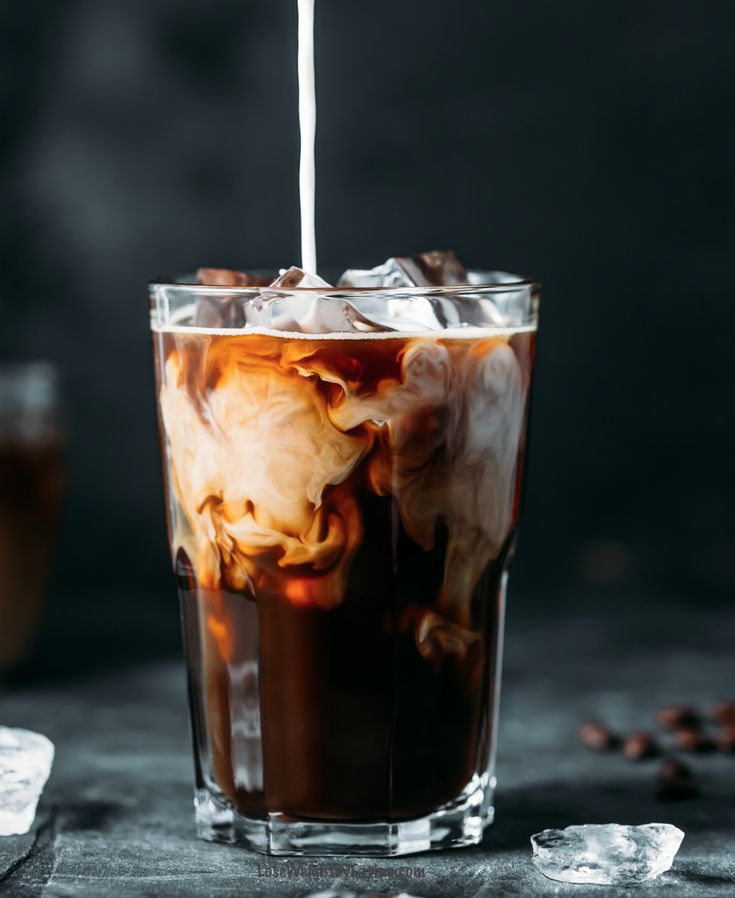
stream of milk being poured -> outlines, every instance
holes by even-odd
[[[314,61],[314,0],[298,0],[298,76],[299,98],[300,152],[299,181],[301,241],[301,260],[303,270],[317,274],[315,222],[315,144],[316,110]]]

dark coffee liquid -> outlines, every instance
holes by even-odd
[[[170,526],[182,603],[200,781],[245,816],[259,818],[270,812],[311,820],[363,822],[416,818],[455,800],[487,769],[492,743],[502,575],[515,537],[527,393],[535,335],[522,332],[494,338],[419,341],[431,351],[409,372],[406,359],[418,340],[287,340],[273,336],[160,335],[163,436],[169,470]],[[275,468],[245,471],[246,480],[282,475],[284,489],[253,489],[228,475],[218,479],[218,465],[186,467],[195,454],[226,440],[225,454],[248,450],[262,436],[277,458]],[[320,493],[321,515],[300,532],[287,520],[298,484],[286,465],[320,468],[325,441],[337,466],[353,451],[352,461]],[[307,439],[306,427],[320,428],[312,453],[278,455],[288,445],[292,413],[296,440]],[[295,393],[306,388],[337,429],[334,434],[300,406]],[[172,410],[180,414],[188,401],[194,414],[178,446]],[[497,428],[511,429],[511,447],[475,446],[478,436],[497,441]],[[244,429],[234,421],[252,400],[263,407]],[[293,389],[293,409],[269,425]],[[350,397],[366,414],[347,414],[345,396]],[[480,359],[483,377],[464,377]],[[240,387],[219,405],[219,399],[235,382]],[[497,515],[481,504],[496,499]],[[478,395],[457,397],[470,388]]]
[[[48,575],[60,500],[62,476],[60,447],[54,442],[29,443],[19,439],[0,442],[0,667],[10,666],[20,659],[32,636],[41,608]]]

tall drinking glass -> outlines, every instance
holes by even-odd
[[[195,760],[197,833],[205,839],[238,843],[272,854],[392,855],[475,844],[493,818],[494,769],[505,588],[517,528],[539,294],[533,283],[495,272],[473,272],[470,285],[437,288],[311,289],[203,287],[186,278],[152,283],[150,297],[171,550],[182,608]]]

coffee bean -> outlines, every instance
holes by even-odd
[[[729,701],[720,701],[715,704],[712,714],[714,720],[723,725],[735,725],[735,702]]]
[[[603,751],[612,749],[618,747],[620,740],[606,725],[598,721],[590,721],[583,723],[579,730],[579,737],[583,744],[589,748],[598,751]]]
[[[695,727],[698,723],[698,716],[696,712],[693,708],[686,706],[667,706],[659,709],[656,715],[656,721],[661,728],[670,729],[676,729],[684,727]]]
[[[663,760],[659,768],[657,796],[664,800],[675,800],[693,798],[699,794],[699,789],[691,769],[687,764],[674,757],[668,757]]]
[[[735,753],[735,725],[729,725],[723,727],[715,737],[715,745],[719,751],[727,753]]]
[[[654,738],[647,732],[639,731],[631,734],[626,738],[623,744],[623,754],[630,760],[637,761],[652,757],[658,753],[658,747]]]
[[[684,727],[674,732],[674,741],[677,747],[685,751],[701,753],[711,751],[714,747],[712,739],[705,733],[694,727]]]

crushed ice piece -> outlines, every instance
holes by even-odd
[[[352,316],[356,329],[365,329],[364,325],[370,325],[381,330],[410,331],[439,330],[460,325],[460,318],[457,310],[451,302],[435,297],[413,297],[404,299],[391,297],[373,299],[357,297],[351,299],[350,304],[360,317]]]
[[[241,664],[231,664],[231,682],[230,695],[232,730],[232,750],[235,784],[249,792],[263,789],[263,771],[261,725],[259,679],[258,662],[248,661]]]
[[[412,283],[403,269],[396,264],[396,259],[392,258],[380,265],[368,270],[348,269],[342,274],[337,283],[337,287],[354,288],[384,288],[417,286]]]
[[[495,325],[503,325],[509,323],[492,298],[481,294],[474,296],[471,304],[467,302],[469,293],[459,296],[415,296],[400,298],[388,296],[377,299],[352,297],[350,302],[366,319],[379,328],[399,331],[420,330],[442,330],[464,325],[491,323]],[[407,287],[441,287],[470,285],[470,275],[452,251],[433,251],[409,257],[393,257],[371,270],[346,270],[337,282],[337,287],[381,289]]]
[[[274,328],[278,330],[314,334],[333,332],[349,332],[353,330],[347,317],[347,307],[345,303],[317,293],[305,293],[301,295],[285,295],[275,292],[279,290],[331,288],[330,284],[318,276],[304,271],[293,265],[290,269],[282,269],[278,277],[269,286],[274,292],[269,289],[262,290],[259,304],[248,311],[248,322]]]
[[[201,296],[197,298],[192,324],[196,327],[209,328],[233,328],[242,327],[245,323],[245,316],[242,305],[239,299],[235,297],[213,297]]]
[[[236,270],[203,267],[198,269],[196,277],[198,284],[204,286],[239,287],[254,287],[265,286],[269,284],[269,278],[261,275],[252,274]]]
[[[613,884],[637,883],[652,880],[671,868],[675,856],[685,835],[683,831],[670,824],[652,823],[636,826],[613,824],[594,824],[569,826],[562,830],[548,829],[531,836],[534,865],[549,879],[570,883]]]
[[[50,773],[54,755],[54,746],[45,736],[25,729],[0,727],[0,836],[27,833],[33,822],[39,798]]]
[[[475,326],[504,326],[512,323],[511,317],[501,312],[494,296],[462,291],[457,295],[440,295],[442,286],[471,286],[471,277],[452,251],[433,251],[410,257],[394,257],[374,269],[346,271],[337,284],[346,294],[333,293],[330,284],[318,276],[295,266],[280,270],[278,277],[271,281],[261,275],[226,269],[199,268],[196,281],[202,286],[231,287],[234,295],[214,295],[203,292],[196,300],[192,323],[195,327],[235,329],[251,326],[305,334],[394,332],[399,333],[420,333]],[[430,288],[426,295],[397,294],[380,296],[346,292],[366,287],[375,289],[390,288]],[[259,295],[245,298],[234,291],[243,288],[258,288]],[[497,294],[507,304],[508,294]],[[329,294],[319,292],[321,288],[331,290]]]
[[[304,271],[295,266],[279,271],[279,277],[274,280],[269,286],[277,288],[288,289],[297,288],[314,288],[325,287],[329,288],[331,285],[318,276]]]
[[[392,257],[381,265],[369,270],[348,270],[344,272],[337,283],[337,287],[373,288],[445,286],[461,285],[469,283],[467,271],[452,251],[432,251],[410,257]]]
[[[241,298],[236,296],[210,296],[202,295],[197,297],[193,321],[194,326],[208,328],[229,328],[242,327],[246,322]],[[214,268],[199,268],[196,276],[197,284],[203,286],[227,287],[236,288],[266,286],[270,278],[234,270]]]
[[[395,259],[396,263],[401,266],[411,280],[417,285],[450,286],[468,284],[468,272],[456,257],[453,251],[431,251],[411,257],[399,257]]]

